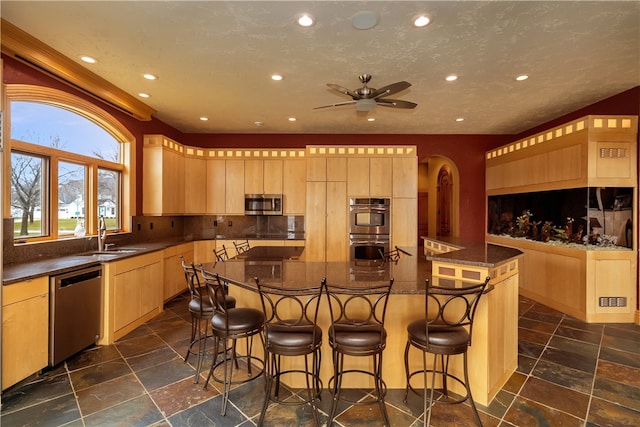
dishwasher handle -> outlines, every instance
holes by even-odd
[[[56,288],[64,288],[76,284],[84,282],[95,279],[101,278],[102,274],[102,267],[97,267],[99,268],[88,269],[76,271],[59,276],[55,277],[55,282]]]

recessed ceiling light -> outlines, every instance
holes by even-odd
[[[515,78],[518,81],[523,81],[527,79],[528,79],[529,76],[527,75],[520,75]]]
[[[210,119],[207,117],[203,116],[199,118],[201,121],[207,121]]]
[[[424,15],[419,15],[414,17],[412,21],[414,26],[418,28],[421,28],[426,26],[430,23],[430,19],[428,16]]]
[[[140,93],[137,95],[143,98],[149,98],[150,96],[149,94],[145,93]]]
[[[305,27],[309,27],[315,24],[315,20],[312,15],[307,14],[303,14],[298,17],[297,22],[300,26]]]
[[[456,122],[460,122],[464,121],[464,118],[460,117],[455,119]]]
[[[143,74],[143,77],[148,80],[157,80],[158,78],[158,77],[152,74],[146,73],[147,74]]]
[[[283,76],[279,74],[275,74],[271,76],[271,79],[275,81],[279,81],[283,80]]]
[[[450,75],[446,77],[446,81],[453,82],[451,81],[456,81],[458,78],[458,76],[456,75]]]
[[[376,119],[372,117],[371,117],[367,119],[367,121],[372,122],[374,122]]]
[[[262,126],[263,126],[263,122],[259,121],[255,121],[254,124],[254,125],[259,127]]]
[[[88,56],[85,55],[80,57],[81,60],[87,63],[93,64],[97,62],[97,61],[95,58]]]
[[[287,119],[291,122],[295,122],[297,119],[294,117],[290,117]]]
[[[376,26],[378,20],[377,16],[374,12],[368,11],[362,11],[355,14],[352,18],[352,23],[353,27],[357,29],[364,30],[370,29]]]

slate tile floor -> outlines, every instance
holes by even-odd
[[[263,397],[263,379],[251,381],[232,390],[226,417],[219,416],[221,398],[217,383],[211,383],[207,391],[193,382],[194,368],[182,360],[187,345],[190,325],[186,296],[180,296],[167,304],[165,312],[111,346],[88,349],[48,372],[28,379],[3,393],[0,423],[3,427],[19,426],[255,426]],[[586,324],[521,296],[519,310],[519,367],[488,408],[479,406],[484,426],[640,426],[640,326],[629,324]],[[388,390],[386,401],[393,426],[422,426],[422,400],[411,393],[408,404],[403,403],[403,390]],[[342,406],[336,421],[339,426],[375,426],[382,424],[377,406]],[[313,425],[309,406],[278,407],[268,411],[266,426]],[[471,410],[467,405],[444,406],[436,405],[432,417],[432,426],[460,426],[473,425]],[[321,404],[324,422],[330,400],[325,391]],[[365,397],[368,390],[351,390],[354,397]]]

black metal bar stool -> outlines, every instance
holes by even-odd
[[[265,320],[264,334],[265,352],[265,368],[266,394],[258,425],[262,425],[270,402],[286,405],[311,404],[315,423],[319,427],[320,423],[316,401],[319,397],[323,387],[319,375],[321,359],[322,329],[317,325],[318,310],[323,286],[291,288],[277,287],[261,284],[259,278],[255,279],[261,299]],[[281,378],[286,375],[292,376],[298,374],[305,375],[307,397],[301,401],[292,399],[287,401],[279,396]],[[283,370],[281,363],[283,358],[304,356],[304,370],[294,368]]]
[[[247,238],[247,240],[240,242],[238,242],[234,241],[233,243],[237,253],[238,254],[244,253],[250,249],[250,244],[248,240]]]
[[[386,344],[387,333],[384,326],[388,298],[394,280],[390,279],[388,284],[363,287],[346,287],[327,284],[325,278],[321,281],[325,288],[328,302],[331,321],[329,332],[329,343],[331,347],[334,369],[334,374],[330,381],[329,387],[332,394],[332,402],[328,425],[330,426],[335,416],[339,400],[345,401],[352,405],[361,405],[378,403],[385,426],[391,426],[384,400],[386,392],[386,385],[382,378],[382,357]],[[351,374],[364,374],[373,377],[375,398],[362,401],[352,401],[341,395],[344,377]],[[372,357],[373,365],[372,371],[367,371],[360,369],[345,369],[344,364],[345,356],[364,357]]]
[[[253,337],[257,335],[261,338],[261,333],[264,326],[264,315],[260,309],[231,307],[226,305],[226,287],[220,278],[218,274],[213,275],[209,273],[200,264],[199,269],[207,287],[210,303],[214,308],[211,320],[211,326],[216,352],[204,387],[206,388],[211,378],[223,384],[223,392],[221,414],[225,416],[231,384],[244,383],[260,376],[264,369],[264,360],[252,355]],[[245,359],[247,366],[247,378],[239,379],[233,379],[233,373],[234,363],[229,363],[233,360],[237,363],[237,359]],[[246,338],[247,346],[247,355],[239,356],[236,352],[236,340]],[[224,373],[222,379],[215,375],[215,371],[218,366],[223,366]],[[257,363],[262,366],[253,374],[252,363]],[[222,358],[219,362],[217,356],[220,349],[220,344],[222,344]],[[231,349],[231,356],[227,355]],[[231,347],[228,346],[231,340]]]
[[[187,264],[182,255],[181,262],[190,294],[189,309],[191,317],[191,340],[184,359],[185,363],[188,361],[189,355],[194,354],[197,358],[194,382],[198,383],[203,360],[206,352],[206,342],[209,337],[209,324],[213,314],[213,308],[209,301],[206,289],[202,286],[194,264]],[[230,296],[225,293],[224,298],[227,307],[235,307],[236,301],[234,297]],[[199,349],[195,352],[193,348],[197,342]],[[204,322],[204,334],[202,330]]]
[[[407,385],[404,400],[406,402],[409,390],[420,394],[411,384],[411,378],[418,374],[423,374],[424,426],[429,426],[432,406],[436,403],[449,404],[457,404],[469,400],[478,425],[483,426],[471,394],[468,375],[467,351],[471,343],[473,321],[478,303],[490,279],[488,276],[484,283],[476,284],[457,288],[433,286],[426,280],[427,290],[425,298],[425,311],[427,317],[413,321],[407,326],[408,340],[405,348],[404,359]],[[464,379],[460,378],[448,371],[450,356],[463,354]],[[423,365],[421,370],[409,372],[409,351],[412,346],[421,350]],[[460,398],[449,395],[446,379],[451,379],[464,386],[466,393]],[[435,379],[439,374],[443,380],[439,398],[434,402]],[[427,367],[426,353],[434,354],[432,368]],[[427,402],[428,373],[431,373],[431,384],[428,402]],[[440,368],[438,368],[438,355],[440,360]]]

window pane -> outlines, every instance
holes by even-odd
[[[68,235],[73,233],[78,221],[84,221],[85,215],[85,203],[87,191],[86,176],[86,166],[60,161],[58,165],[58,235]]]
[[[111,230],[119,230],[120,228],[120,172],[104,169],[98,169],[98,216],[104,216],[107,228]]]
[[[11,106],[11,138],[31,143],[115,162],[120,162],[120,145],[116,139],[101,127],[86,118],[65,109],[34,102],[12,101]]]
[[[45,158],[16,152],[11,152],[11,214],[14,219],[14,237],[18,238],[42,236],[46,234],[47,212],[44,196],[44,179],[47,164]]]

